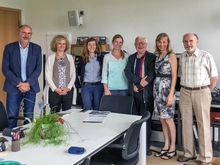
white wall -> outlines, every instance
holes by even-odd
[[[174,0],[95,0],[16,0],[0,0],[0,6],[22,9],[22,23],[30,24],[33,28],[33,32],[34,32],[32,41],[41,45],[44,53],[46,53],[46,34],[55,33],[72,33],[72,43],[76,43],[76,36],[106,36],[109,44],[111,45],[111,38],[117,33],[121,34],[125,39],[123,49],[131,53],[135,52],[134,45],[134,38],[139,35],[147,37],[149,43],[148,48],[149,51],[154,51],[154,42],[155,38],[159,33],[164,32],[168,33],[171,39],[173,50],[176,52],[180,52],[184,51],[182,43],[182,37],[184,33],[191,32],[197,33],[200,39],[199,48],[210,52],[214,57],[220,74],[220,65],[218,61],[220,61],[219,51],[220,21],[220,0],[214,0],[210,1],[204,0],[182,0],[180,1]],[[67,12],[71,10],[84,10],[83,25],[82,27],[69,26]],[[216,86],[220,88],[220,80]]]

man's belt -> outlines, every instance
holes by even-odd
[[[188,90],[199,90],[203,89],[208,88],[208,86],[194,87],[194,88],[182,86],[181,87]]]

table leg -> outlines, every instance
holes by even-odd
[[[146,165],[146,159],[147,161],[146,156],[147,158],[146,153],[146,146],[147,146],[146,142],[147,144],[146,139],[146,123],[145,121],[142,125],[140,132],[140,143],[139,156],[139,160],[137,164],[138,165]]]

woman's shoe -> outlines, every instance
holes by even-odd
[[[170,149],[164,150],[166,149],[163,149],[159,152],[155,153],[155,155],[153,156],[157,157],[161,157],[167,154],[169,150]]]
[[[174,151],[168,152],[161,157],[161,158],[165,160],[170,160],[168,159],[174,158],[172,157],[177,155],[177,153],[175,149]]]

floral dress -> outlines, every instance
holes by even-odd
[[[166,119],[167,118],[172,118],[174,117],[175,109],[175,94],[174,97],[172,105],[168,106],[166,106],[166,99],[170,91],[171,85],[171,67],[169,61],[169,55],[171,54],[167,53],[161,60],[160,57],[161,56],[157,56],[155,63],[155,71],[157,76],[156,77],[154,81],[154,86],[153,90],[154,94],[154,113],[157,117]]]

